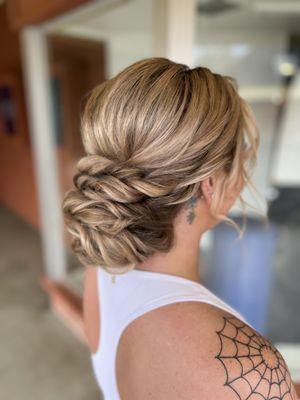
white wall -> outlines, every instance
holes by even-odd
[[[271,180],[276,184],[282,186],[287,186],[300,187],[300,70],[288,94],[288,101],[284,117],[282,123],[281,135],[279,145],[274,158],[274,167],[271,176]]]
[[[153,32],[155,23],[154,18],[154,0],[130,0],[132,1],[116,2],[113,6],[106,4],[104,6],[100,3],[87,11],[81,17],[70,16],[70,18],[63,18],[50,24],[47,31],[65,34],[102,41],[106,44],[107,54],[107,65],[106,67],[108,80],[124,68],[134,62],[147,57],[153,56],[154,48],[154,36]]]

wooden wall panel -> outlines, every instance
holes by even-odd
[[[53,18],[67,11],[77,7],[83,4],[92,1],[90,0],[53,0],[49,1],[37,0],[6,0],[7,6],[7,13],[9,24],[13,29],[19,29],[27,25],[40,23],[45,21],[48,19]]]

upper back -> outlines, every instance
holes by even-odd
[[[226,309],[221,302],[200,285],[182,278],[177,279],[164,274],[139,274],[140,271],[123,280],[124,287],[112,284],[108,293],[98,293],[98,298],[92,298],[96,291],[88,285],[85,294],[85,318],[89,341],[93,334],[98,337],[98,346],[92,345],[92,357],[95,374],[107,400],[186,399],[251,399],[262,398],[269,399],[272,393],[276,391],[276,380],[281,383],[277,385],[278,394],[286,396],[278,399],[291,400],[296,399],[287,369],[281,356],[269,342],[247,325],[240,315],[230,308]],[[102,273],[103,282],[97,287],[104,292],[108,290],[108,279],[104,285],[106,275]],[[97,313],[95,329],[91,328],[92,308]],[[257,397],[256,390],[263,390],[264,397]],[[139,296],[134,297],[133,284],[138,291]],[[278,368],[270,368],[278,364]],[[267,384],[274,381],[275,385]],[[117,283],[122,282],[123,276]],[[108,297],[112,303],[108,304]],[[103,321],[100,315],[102,310]]]
[[[244,322],[232,315],[209,304],[192,302],[173,304],[150,313],[133,322],[121,340],[119,350],[120,360],[117,370],[118,384],[124,400],[152,399],[181,400],[260,400],[264,399],[283,400],[298,400],[288,368],[282,356],[272,343]],[[135,354],[130,359],[130,368],[125,368],[125,359],[128,354]]]

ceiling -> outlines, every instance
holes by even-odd
[[[98,0],[88,6],[82,7],[79,11],[71,12],[47,24],[49,30],[56,31],[67,32],[76,31],[98,36],[107,37],[111,35],[119,35],[125,32],[134,34],[149,31],[153,28],[154,20],[154,0]],[[257,29],[262,30],[271,30],[300,31],[300,0],[196,0],[197,5],[211,3],[228,3],[236,5],[236,8],[223,12],[212,14],[197,13],[196,19],[197,31],[202,33],[223,30],[253,30]]]

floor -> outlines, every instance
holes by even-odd
[[[13,400],[97,400],[101,400],[102,396],[98,389],[94,379],[87,349],[51,311],[46,296],[38,284],[38,278],[41,272],[42,260],[39,234],[13,214],[0,207],[0,250],[1,254],[0,263],[0,336],[1,349],[0,368],[0,387],[1,397]]]

